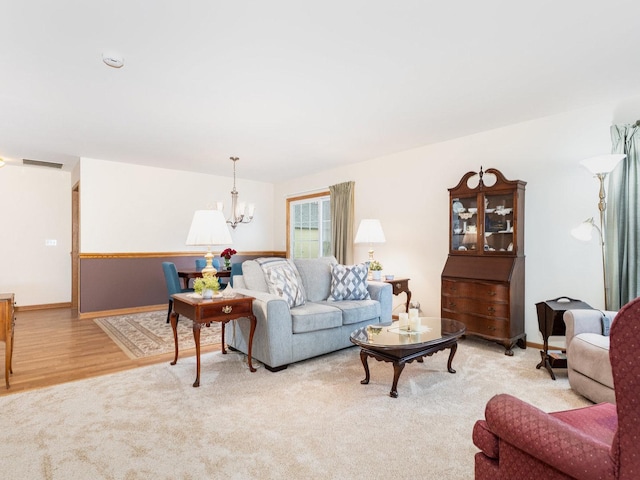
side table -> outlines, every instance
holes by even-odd
[[[408,278],[398,278],[400,279],[386,280],[383,281],[392,285],[393,289],[393,294],[398,295],[403,292],[407,294],[406,303],[406,312],[408,313],[411,297],[411,292],[409,288],[408,283],[410,279]]]
[[[202,324],[208,324],[212,322],[221,322],[221,349],[223,354],[227,354],[224,341],[225,331],[225,324],[232,320],[240,318],[249,318],[251,322],[248,349],[248,365],[251,372],[257,371],[252,364],[252,343],[256,325],[256,318],[253,314],[252,305],[254,298],[246,295],[237,294],[232,298],[217,297],[211,300],[205,300],[188,293],[173,294],[173,309],[170,319],[174,336],[175,350],[175,356],[171,365],[177,364],[178,354],[177,319],[179,314],[193,320],[193,330],[196,352],[196,377],[193,387],[198,387],[200,378],[200,331]]]
[[[552,380],[557,380],[552,368],[567,368],[566,351],[549,351],[548,340],[550,336],[560,336],[565,335],[566,331],[563,317],[565,311],[571,309],[592,309],[592,307],[585,302],[567,297],[558,297],[558,298],[537,303],[536,308],[538,317],[539,329],[543,338],[543,350],[540,351],[541,361],[536,365],[536,369],[543,367],[548,371]]]

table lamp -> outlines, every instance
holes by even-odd
[[[226,221],[222,212],[217,210],[199,210],[194,213],[193,218],[186,242],[186,245],[199,246],[206,246],[208,250],[204,256],[206,260],[206,265],[202,271],[203,275],[214,275],[218,272],[213,266],[212,261],[214,256],[211,250],[211,246],[222,246],[232,244],[232,239]]]
[[[369,260],[370,262],[374,260],[374,256],[373,243],[385,243],[385,237],[379,219],[363,219],[360,223],[354,242],[355,244],[365,243],[369,243]]]

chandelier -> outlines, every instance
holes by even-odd
[[[231,216],[226,221],[234,230],[238,224],[247,223],[251,222],[253,218],[255,208],[254,204],[248,204],[248,208],[244,202],[238,202],[238,192],[236,189],[236,162],[240,159],[237,157],[229,157],[233,162],[233,188],[231,192],[232,199],[231,206]],[[218,210],[222,210],[223,208],[222,202],[217,202]]]

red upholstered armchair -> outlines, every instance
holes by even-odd
[[[640,297],[621,308],[613,323],[610,332],[610,357],[613,374],[616,405],[603,403],[579,409],[548,414],[510,395],[497,395],[488,402],[485,413],[486,420],[476,422],[473,432],[473,442],[481,451],[475,455],[475,478],[492,480],[509,479],[523,480],[586,479],[611,479],[640,480]]]

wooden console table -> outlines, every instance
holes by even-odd
[[[251,373],[256,371],[252,364],[252,343],[256,325],[256,318],[253,314],[252,309],[253,297],[237,294],[232,298],[217,297],[211,300],[204,300],[187,293],[173,295],[173,310],[170,317],[174,337],[175,349],[175,356],[171,365],[176,365],[179,351],[178,347],[177,324],[178,314],[193,320],[193,330],[196,352],[196,377],[193,387],[198,387],[200,376],[200,331],[202,324],[208,324],[212,322],[221,322],[221,339],[222,353],[226,354],[224,335],[225,331],[225,324],[232,320],[240,318],[249,318],[251,322],[248,349],[248,363]]]
[[[13,292],[8,294],[0,294],[0,341],[5,341],[5,381],[7,390],[10,386],[9,379],[9,375],[12,374],[12,355],[13,349],[14,327],[15,322],[14,313],[14,296]]]

